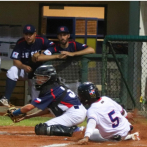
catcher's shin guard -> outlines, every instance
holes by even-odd
[[[72,136],[74,129],[72,127],[68,127],[61,125],[55,125],[47,126],[47,124],[43,123],[43,124],[41,123],[35,126],[35,131],[36,135],[45,135],[54,136],[52,135],[57,136]]]
[[[73,132],[74,131],[72,127],[68,127],[61,125],[51,125],[50,128],[50,135],[63,136],[72,136]]]

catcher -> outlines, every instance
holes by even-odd
[[[43,65],[39,67],[38,67],[35,72],[34,74],[35,88],[40,91],[39,97],[35,99],[30,103],[32,104],[28,104],[18,109],[12,108],[9,109],[6,115],[10,117],[11,118],[13,122],[17,122],[34,117],[39,116],[46,114],[50,112],[56,117],[44,123],[37,124],[35,127],[35,131],[36,135],[47,135],[68,136],[72,136],[73,132],[76,131],[80,131],[81,128],[77,127],[77,125],[81,123],[85,120],[87,111],[83,105],[81,103],[77,95],[61,83],[57,77],[57,74],[55,68],[51,65]],[[40,111],[30,114],[27,115],[26,113],[37,107],[37,108],[41,109]]]
[[[122,106],[117,103],[110,98],[105,96],[100,97],[98,89],[93,83],[89,82],[85,82],[78,87],[78,94],[81,101],[84,105],[87,104],[91,105],[89,109],[87,111],[87,125],[84,138],[78,141],[78,144],[87,144],[89,140],[94,141],[116,141],[132,139],[135,140],[140,140],[138,131],[137,133],[131,134],[130,133],[133,128],[133,127],[126,118],[127,116],[127,112],[122,107]]]

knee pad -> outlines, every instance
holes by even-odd
[[[35,127],[35,131],[36,135],[48,135],[47,132],[47,128],[48,128],[47,124],[43,123],[39,123],[41,124],[37,124]]]

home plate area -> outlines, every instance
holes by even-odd
[[[141,140],[137,141],[129,140],[125,141],[113,142],[90,142],[86,145],[78,145],[76,144],[79,139],[82,139],[83,135],[84,137],[84,132],[75,132],[72,137],[60,136],[50,136],[36,135],[34,132],[34,127],[30,127],[10,126],[0,126],[0,139],[1,147],[84,147],[82,146],[87,147],[89,146],[92,147],[102,146],[100,147],[125,147],[123,146],[132,147],[143,147],[147,146],[147,134],[146,136],[147,128],[147,124],[143,122],[147,122],[146,121],[146,118],[145,121],[142,121],[142,123],[137,121],[133,123],[134,129],[132,133],[137,132],[139,132]]]

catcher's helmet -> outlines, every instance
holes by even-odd
[[[35,87],[37,90],[41,90],[40,89],[45,83],[52,82],[56,81],[57,77],[57,74],[55,68],[54,69],[53,65],[43,65],[39,66],[35,71],[34,73],[35,77],[34,75],[35,83]],[[36,81],[38,80],[37,77],[38,76],[46,77],[46,79],[45,80],[41,80],[41,84],[37,84]]]
[[[100,97],[98,89],[95,84],[94,84],[91,82],[85,82],[79,86],[78,89],[78,95],[80,99],[83,104],[88,103],[90,103],[90,99],[95,98],[95,99],[99,99]]]

